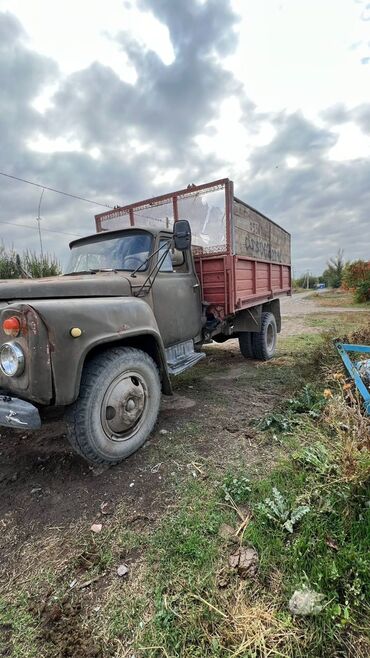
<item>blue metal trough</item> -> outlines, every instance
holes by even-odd
[[[334,342],[336,347],[349,374],[353,379],[357,388],[363,399],[366,413],[370,416],[370,346],[350,344],[338,342]],[[349,353],[365,354],[369,355],[369,359],[354,363],[350,358]]]

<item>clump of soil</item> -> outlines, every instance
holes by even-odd
[[[55,647],[56,654],[62,658],[103,658],[103,652],[102,647],[91,637],[91,633],[86,627],[84,623],[83,607],[81,601],[68,595],[60,602],[51,601],[42,607],[38,612],[41,621],[39,633],[39,638],[41,645],[47,644],[51,647]]]

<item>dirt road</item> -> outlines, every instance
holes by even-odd
[[[273,457],[273,447],[260,445],[254,441],[255,433],[250,421],[265,415],[292,387],[292,359],[285,347],[281,348],[282,359],[266,364],[243,360],[235,340],[224,345],[211,345],[206,347],[208,358],[192,370],[179,377],[175,383],[175,397],[164,400],[157,428],[144,448],[120,465],[109,469],[93,468],[72,452],[66,439],[63,422],[54,422],[35,433],[9,431],[0,427],[0,521],[2,528],[0,536],[0,561],[33,536],[39,536],[50,526],[65,526],[80,521],[90,524],[98,517],[101,503],[108,500],[115,504],[124,499],[133,514],[144,514],[150,524],[171,501],[175,483],[186,474],[200,475],[206,463],[227,464],[231,466],[234,459],[244,459],[251,469],[262,470]],[[283,301],[283,323],[285,336],[305,331],[304,316],[315,311],[314,304],[300,295]],[[321,306],[317,311],[324,312]]]

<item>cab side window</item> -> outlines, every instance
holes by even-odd
[[[160,272],[172,272],[174,271],[171,258],[170,251],[169,251],[164,258],[160,267]],[[164,239],[160,239],[160,249],[158,253],[158,262],[161,261],[168,247],[168,240]]]
[[[160,272],[187,272],[187,267],[186,260],[183,252],[181,252],[173,248],[171,248],[166,255],[160,267]],[[168,239],[160,239],[160,250],[158,253],[158,261],[162,258],[164,254],[168,247]]]

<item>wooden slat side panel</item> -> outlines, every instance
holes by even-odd
[[[197,273],[200,280],[202,291],[202,300],[210,304],[213,304],[227,308],[227,293],[225,275],[224,257],[214,258],[202,258],[202,267],[200,267],[200,258],[195,257],[195,264]]]
[[[256,292],[260,293],[261,292],[266,292],[266,294],[270,294],[269,285],[269,267],[268,263],[259,262],[257,263],[256,282]]]
[[[243,260],[236,259],[235,277],[236,299],[241,297],[245,297],[253,294],[253,286],[254,266],[253,261]]]
[[[284,266],[282,267],[283,271],[283,288],[289,288],[290,286],[290,268],[286,266]]]
[[[252,259],[250,260],[244,257],[235,257],[235,306],[240,309],[251,305],[253,301],[260,303],[269,299],[273,298],[274,294],[287,294],[290,289],[290,266],[269,263]]]
[[[271,286],[272,290],[281,288],[280,287],[280,265],[273,264],[272,266],[271,277]]]
[[[203,301],[223,308],[225,315],[246,307],[269,300],[276,294],[287,294],[290,290],[290,266],[284,265],[272,264],[244,257],[234,257],[233,290],[230,281],[227,280],[227,273],[228,261],[226,256],[215,257],[195,256],[196,270],[201,284]],[[233,296],[233,300],[227,297]]]
[[[234,230],[235,254],[277,263],[290,264],[291,260],[291,254],[290,235],[285,231],[267,218],[259,214],[258,212],[234,199],[233,206]]]

